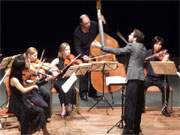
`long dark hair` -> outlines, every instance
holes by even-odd
[[[10,78],[15,77],[22,83],[23,79],[22,81],[22,72],[25,68],[25,59],[23,55],[19,55],[21,56],[16,57],[12,64],[10,75],[9,79],[12,79]]]
[[[162,48],[164,44],[164,38],[163,38],[159,36],[155,36],[152,40],[152,48],[154,45],[155,44],[159,42],[161,42]]]

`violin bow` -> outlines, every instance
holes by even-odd
[[[167,49],[166,49],[164,50],[163,50],[159,52],[145,58],[145,61],[149,60],[162,54],[167,52]]]
[[[41,54],[40,61],[42,61],[45,51],[45,50],[44,48]]]

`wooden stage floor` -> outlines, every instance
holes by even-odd
[[[57,110],[53,110],[53,114],[51,120],[48,124],[47,126],[49,131],[52,135],[120,135],[122,131],[122,129],[115,127],[107,134],[106,132],[114,125],[120,120],[121,112],[121,108],[119,107],[115,107],[114,110],[102,108],[93,108],[90,112],[86,112],[89,108],[82,107],[84,108],[80,108],[80,115],[74,111],[73,111],[71,115],[64,119],[57,115],[58,111],[58,108],[55,109]],[[141,127],[144,135],[180,135],[180,108],[174,108],[173,112],[171,117],[165,117],[161,115],[159,109],[151,110],[153,109],[148,108],[146,112],[143,114]],[[17,128],[12,128],[14,129],[1,129],[0,131],[0,135],[19,135],[20,133]],[[34,134],[35,135],[41,135],[43,131],[39,131]],[[14,121],[14,119],[8,119],[8,121]],[[109,115],[106,115],[108,111]]]

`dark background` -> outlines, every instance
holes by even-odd
[[[30,46],[36,47],[41,54],[43,48],[46,50],[45,57],[56,57],[58,45],[62,42],[66,41],[72,45],[72,51],[73,49],[73,33],[75,28],[79,22],[79,16],[84,13],[88,14],[92,20],[97,20],[96,13],[96,4],[95,0],[91,1],[32,1],[1,1],[1,52],[3,55],[3,57],[13,55],[18,53],[22,53]],[[116,34],[117,31],[120,31],[124,36],[127,39],[128,34],[135,28],[141,29],[144,33],[146,37],[145,41],[145,45],[150,48],[152,38],[156,35],[162,36],[165,40],[165,44],[169,51],[172,57],[179,57],[179,1],[158,1],[160,2],[152,1],[133,1],[102,1],[102,13],[105,17],[108,24],[108,34],[114,37],[119,43],[121,47],[125,45],[124,43]]]

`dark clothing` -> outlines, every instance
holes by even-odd
[[[26,96],[27,95],[22,93],[14,87],[10,87],[11,91],[11,94],[9,102],[9,111],[15,114],[15,115],[20,123],[21,127],[21,134],[23,135],[32,134],[38,130],[39,130],[45,126],[46,124],[46,118],[44,109],[42,107],[32,103],[30,99]],[[42,99],[42,101],[45,105],[46,104],[44,100],[44,102],[40,95],[39,95],[35,92],[34,93],[34,97],[41,100]],[[37,90],[33,90],[30,92],[35,91],[36,91]]]
[[[41,87],[40,85],[39,90],[35,90],[27,93],[25,94],[28,99],[34,104],[44,109],[46,115],[46,119],[49,118],[50,118],[50,98],[49,94],[45,95],[46,93],[46,89],[47,91],[46,87],[42,86]]]
[[[166,106],[169,100],[169,96],[170,90],[168,83],[166,83],[166,80],[164,83],[164,79],[159,78],[151,76],[147,76],[145,80],[145,89],[146,91],[148,87],[151,86],[158,86],[156,87],[160,88],[160,90],[162,94],[162,100],[161,98],[162,102],[162,104],[163,106],[166,102]],[[166,101],[165,98],[165,88],[167,88],[166,91]]]
[[[61,86],[65,83],[68,78],[62,78],[62,76],[59,76],[56,80],[54,84],[54,86],[56,90],[59,94],[59,99],[62,106],[63,102],[65,105],[71,104],[75,104],[76,102],[76,92],[74,86],[74,84],[66,94],[62,89]],[[59,59],[59,63],[56,65],[60,70],[64,68],[65,64],[64,66],[64,61],[63,59]]]
[[[150,66],[150,61],[159,61],[159,59],[155,58],[153,58],[149,61],[147,61],[145,66],[147,70],[147,75],[145,81],[145,90],[150,86],[156,85],[155,86],[159,87],[162,93],[162,106],[165,102],[163,101],[166,101],[166,104],[168,103],[169,97],[169,93],[170,91],[168,81],[169,80],[165,79],[165,76],[161,75],[159,75],[155,74],[153,70],[151,64]],[[148,57],[154,54],[153,51],[154,50],[149,50],[146,56],[147,57]],[[165,99],[165,88],[166,90],[166,100]]]
[[[153,58],[149,61],[147,61],[145,67],[146,65],[147,72],[147,76],[148,76],[157,77],[155,78],[163,79],[164,76],[155,74],[153,70],[151,64],[150,66],[150,61],[159,61],[159,59],[158,59],[155,57]],[[148,57],[154,54],[152,49],[151,49],[147,51],[146,57]]]
[[[94,40],[98,33],[98,26],[97,22],[93,21],[91,21],[90,28],[88,33],[84,33],[81,29],[80,25],[78,26],[77,27],[74,32],[74,48],[77,56],[79,54],[85,55],[89,55],[89,52],[90,46],[93,40]]]
[[[127,70],[127,80],[128,80],[126,89],[125,104],[125,118],[124,116],[125,124],[126,124],[125,127],[131,134],[139,133],[140,130],[141,116],[143,108],[143,104],[142,102],[144,99],[144,79],[145,79],[143,67],[144,67],[144,61],[146,53],[146,49],[142,43],[129,43],[123,48],[101,48],[103,51],[116,54],[119,55],[125,54],[129,54],[130,56],[129,62]]]
[[[74,32],[74,47],[76,55],[80,54],[89,56],[89,54],[90,46],[93,41],[96,37],[99,32],[98,29],[98,23],[94,21],[91,21],[90,28],[88,33],[84,33],[81,29],[80,25],[76,27],[75,31]],[[80,89],[80,95],[82,96],[83,94],[88,92],[88,95],[92,97],[96,95],[96,90],[91,86],[93,85],[89,85],[90,78],[89,74],[88,73],[85,75],[80,77],[80,87],[79,85]]]
[[[47,118],[50,118],[52,113],[51,112],[51,94],[49,89],[47,89],[45,85],[41,85],[39,88],[40,94],[43,98],[43,99],[46,103],[46,104],[49,106],[45,109]]]
[[[143,106],[144,105],[142,101],[144,100],[142,100],[144,97],[144,81],[138,80],[129,80],[127,83],[126,91],[125,106],[125,118],[124,118],[126,125],[127,130],[133,130],[134,132],[134,133],[140,130],[141,117]]]

